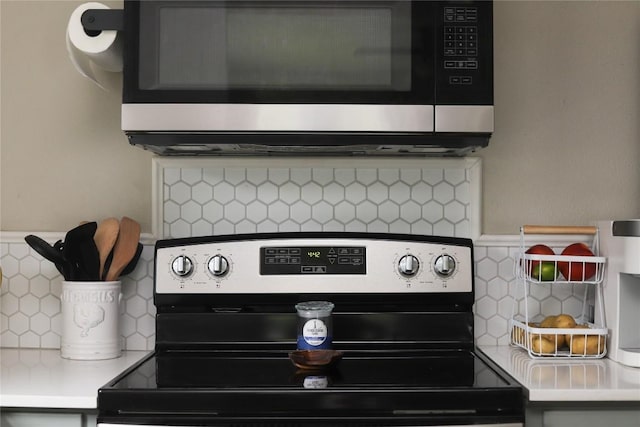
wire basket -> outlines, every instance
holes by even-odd
[[[592,316],[589,309],[588,296],[590,290],[594,290],[595,305],[594,309],[598,311],[598,319],[604,319],[602,283],[607,259],[598,255],[598,231],[596,227],[532,226],[522,226],[521,231],[521,240],[520,251],[516,256],[514,266],[517,288],[523,291],[522,298],[513,297],[514,305],[512,317],[509,323],[510,344],[525,349],[531,358],[601,358],[606,355],[607,327],[603,324],[596,324],[589,321]],[[558,313],[547,315],[530,313],[532,287],[570,286],[581,283],[584,287],[582,298],[582,313],[575,318],[566,314]],[[585,234],[591,236],[591,245],[590,250],[594,255],[582,256],[527,253],[526,234]],[[518,302],[523,302],[521,310]]]
[[[520,320],[515,318],[510,320],[511,343],[527,351],[532,358],[547,357],[601,358],[606,355],[606,345],[607,329],[599,327],[592,323],[581,323],[578,327],[570,328],[542,328],[537,323]]]

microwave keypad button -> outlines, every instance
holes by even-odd
[[[444,66],[445,69],[451,69],[456,68],[456,62],[454,61],[445,61]]]
[[[476,22],[477,20],[477,9],[475,8],[467,8],[466,11],[466,20],[469,22]]]
[[[453,7],[444,7],[444,22],[477,22],[477,8],[467,7],[451,8]]]
[[[470,85],[474,82],[471,76],[450,76],[449,79],[449,84],[454,85]]]
[[[444,53],[445,56],[478,56],[477,35],[477,27],[473,26],[446,26],[445,29],[444,40],[445,38]],[[451,43],[455,40],[455,44]],[[461,67],[465,69],[469,67]],[[474,69],[478,67],[470,67]]]

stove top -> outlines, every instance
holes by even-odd
[[[154,301],[157,308],[155,353],[98,391],[99,425],[178,426],[392,426],[463,425],[522,426],[523,410],[522,388],[485,357],[475,351],[473,328],[473,246],[469,239],[375,233],[280,233],[206,237],[157,241],[155,258]],[[288,354],[296,348],[301,323],[294,306],[301,301],[330,301],[335,305],[328,321],[333,348],[343,352],[343,358],[329,369],[306,370],[295,367]]]
[[[151,413],[166,419],[211,419],[221,420],[231,417],[246,419],[303,418],[312,414],[318,418],[349,417],[352,421],[373,418],[414,419],[428,417],[432,420],[452,416],[460,422],[471,417],[493,419],[498,415],[516,420],[522,413],[522,390],[512,379],[501,373],[482,356],[472,351],[346,351],[341,361],[329,370],[303,370],[292,365],[287,352],[167,351],[154,354],[100,390],[99,403],[103,417],[114,416],[149,419]]]
[[[488,367],[471,351],[450,351],[366,352],[360,351],[346,352],[341,361],[327,369],[300,369],[293,365],[286,352],[245,352],[221,351],[217,352],[187,351],[169,351],[156,354],[144,362],[140,367],[113,384],[114,389],[163,389],[167,390],[185,388],[232,390],[250,389],[255,392],[263,390],[319,388],[341,389],[376,388],[439,388],[446,387],[485,388],[505,386],[511,384]],[[326,378],[326,382],[311,384],[304,380],[320,377]]]

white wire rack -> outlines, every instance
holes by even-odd
[[[598,228],[594,227],[550,226],[534,226],[526,225],[521,228],[520,252],[516,256],[514,265],[517,290],[521,290],[521,297],[513,296],[513,313],[509,323],[510,343],[527,351],[530,357],[535,358],[563,357],[568,358],[601,358],[605,356],[607,331],[606,325],[591,322],[588,297],[592,289],[595,302],[594,309],[598,311],[596,319],[604,319],[602,283],[607,258],[599,256]],[[563,313],[533,313],[531,309],[532,287],[566,287],[583,283],[582,312],[575,317],[571,316],[575,322],[575,327],[572,321],[562,327],[551,327],[539,324],[548,316],[557,316]],[[590,236],[591,245],[589,249],[593,255],[580,256],[527,253],[530,246],[526,237],[531,234],[551,234],[584,235]]]

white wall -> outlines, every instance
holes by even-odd
[[[520,224],[584,224],[596,219],[640,218],[640,16],[640,1],[573,1],[529,2],[499,1],[494,6],[495,88],[496,130],[488,148],[478,153],[484,160],[484,233],[517,233]]]
[[[488,147],[476,154],[483,158],[484,171],[483,228],[485,234],[516,234],[521,223],[582,224],[594,219],[640,217],[640,134],[638,126],[640,61],[640,2],[514,2],[498,1],[494,5],[496,131]],[[64,39],[68,16],[81,1],[23,1],[1,0],[0,5],[0,113],[0,229],[4,231],[65,231],[83,220],[98,220],[107,216],[127,215],[139,220],[147,233],[151,227],[151,154],[130,146],[120,129],[120,95],[117,91],[105,92],[76,73],[68,59]],[[104,2],[118,8],[121,2]]]

